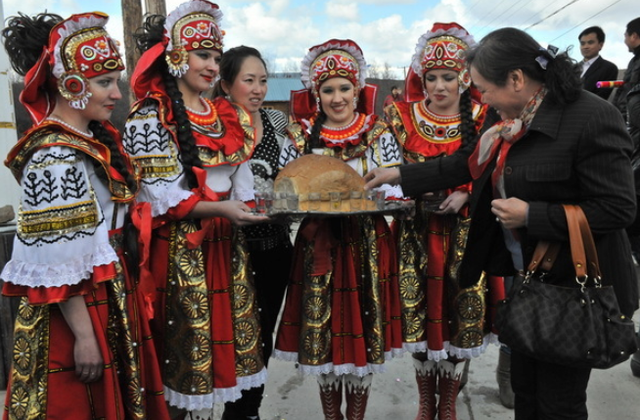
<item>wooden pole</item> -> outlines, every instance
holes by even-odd
[[[166,16],[166,5],[165,0],[145,0],[145,10],[146,14],[159,15]]]

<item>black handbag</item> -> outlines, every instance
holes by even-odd
[[[613,288],[602,285],[599,265],[594,241],[585,216],[579,206],[565,205],[572,257],[576,274],[577,287],[563,287],[543,282],[545,273],[554,262],[560,245],[542,241],[538,243],[532,260],[524,277],[517,276],[507,298],[499,304],[496,322],[500,341],[515,350],[531,357],[552,363],[579,368],[593,368],[606,369],[627,360],[637,349],[634,322],[621,314]]]

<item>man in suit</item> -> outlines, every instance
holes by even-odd
[[[579,36],[580,48],[581,53],[584,59],[579,63],[584,89],[596,94],[606,100],[608,99],[613,89],[611,88],[597,88],[595,84],[599,81],[605,81],[616,80],[618,76],[618,69],[615,64],[602,58],[599,54],[604,45],[605,35],[602,29],[597,26],[592,26],[582,31]]]

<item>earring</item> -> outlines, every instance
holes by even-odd
[[[58,89],[63,98],[67,100],[71,108],[78,110],[85,109],[90,97],[92,96],[92,93],[88,91],[88,86],[89,82],[85,76],[81,73],[76,71],[70,71],[63,74],[58,80]]]
[[[177,78],[181,78],[187,72],[189,68],[188,61],[188,52],[182,47],[178,47],[173,50],[166,53],[165,55],[165,59],[167,63],[170,74]]]
[[[428,99],[428,95],[429,97],[427,90],[425,89],[423,89],[423,95],[425,100]]]
[[[316,99],[316,106],[317,112],[321,112],[321,108],[320,101],[319,97],[316,96],[315,101]]]
[[[353,100],[353,105],[354,109],[357,108],[358,104],[358,97],[354,97]]]
[[[216,84],[220,79],[220,75],[217,75],[211,83],[210,82],[209,88],[214,88]]]

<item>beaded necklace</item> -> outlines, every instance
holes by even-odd
[[[73,132],[82,136],[89,138],[93,138],[94,134],[90,130],[87,132],[82,131],[79,129],[67,123],[62,120],[55,117],[49,116],[47,120],[55,122],[63,126]]]
[[[365,122],[365,114],[355,113],[354,119],[350,123],[345,126],[341,127],[329,127],[323,124],[320,134],[323,137],[330,140],[340,140],[349,138],[355,135],[363,129]]]
[[[420,132],[427,138],[432,141],[439,142],[443,141],[448,142],[456,140],[460,138],[460,133],[461,113],[450,115],[440,115],[433,112],[422,101],[416,108],[416,119],[414,122],[416,129]]]
[[[205,108],[205,110],[201,112],[194,110],[190,108],[185,105],[186,111],[188,115],[189,120],[193,123],[200,126],[210,126],[214,124],[218,117],[217,112],[211,100],[204,98],[200,97],[199,99]]]

